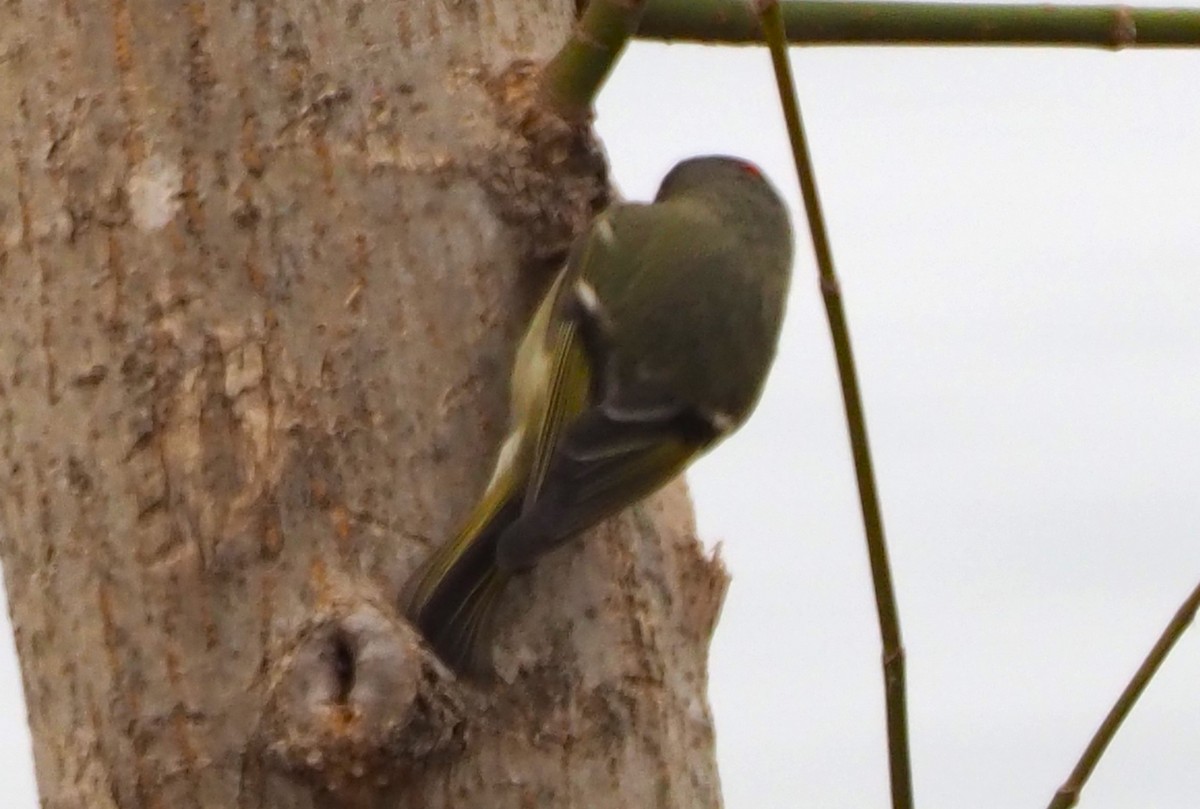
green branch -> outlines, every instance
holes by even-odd
[[[1076,805],[1082,789],[1120,726],[1179,638],[1194,619],[1200,607],[1200,585],[1198,585],[1181,606],[1098,729],[1069,778],[1058,790],[1049,804],[1049,809],[1068,809]]]
[[[963,4],[908,2],[862,2],[795,0],[781,3],[788,40],[791,44],[845,45],[1028,45],[1093,47],[1113,49],[1132,47],[1200,47],[1200,8],[1134,8],[1127,6],[1057,6],[1045,4]],[[745,0],[650,0],[637,33],[640,38],[734,44],[762,44],[756,16]]]
[[[629,39],[638,28],[647,0],[591,0],[568,40],[560,50],[543,68],[541,78],[542,88],[549,105],[563,117],[573,120],[588,119],[595,98]]]
[[[897,809],[912,809],[913,799],[907,720],[905,658],[896,603],[858,381],[848,327],[806,137],[790,67],[778,0],[760,0],[762,28],[769,45],[820,276],[820,284],[835,352],[855,468],[882,641],[892,805]]]

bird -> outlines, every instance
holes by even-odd
[[[616,202],[597,215],[579,237],[534,314],[517,349],[511,376],[509,428],[489,482],[461,528],[416,569],[400,593],[401,609],[443,661],[461,673],[483,673],[488,665],[483,643],[505,583],[557,547],[662,487],[745,422],[759,399],[776,352],[791,275],[793,236],[787,209],[778,192],[755,164],[737,157],[710,155],[682,160],[666,174],[652,203]]]

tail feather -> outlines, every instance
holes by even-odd
[[[471,520],[460,534],[434,551],[433,555],[416,572],[406,586],[402,602],[409,620],[415,624],[441,659],[456,670],[480,672],[486,665],[485,643],[494,609],[510,575],[496,568],[495,552],[498,536],[519,512],[519,503],[510,501],[501,505],[481,520]]]
[[[436,634],[431,636],[431,643],[441,658],[457,671],[465,671],[477,674],[485,674],[489,665],[487,640],[490,636],[495,608],[509,576],[493,566],[481,578],[478,582],[462,600],[457,610],[437,628]]]

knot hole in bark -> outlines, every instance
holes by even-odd
[[[370,807],[387,805],[411,781],[415,765],[427,765],[433,757],[457,752],[462,746],[467,710],[460,685],[421,643],[413,628],[370,602],[335,604],[298,633],[293,649],[276,664],[264,717],[249,755],[256,761],[247,763],[243,794],[304,788],[340,807]]]
[[[342,705],[346,704],[355,685],[357,649],[354,644],[354,638],[340,626],[334,629],[330,636],[328,653],[331,659],[330,666],[336,681],[336,689],[335,702]]]

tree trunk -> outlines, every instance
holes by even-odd
[[[456,682],[418,643],[394,605],[406,573],[461,520],[486,480],[503,429],[513,344],[566,239],[603,200],[603,169],[586,133],[531,112],[527,60],[544,60],[567,37],[573,0],[131,0],[0,3],[0,544],[44,807],[699,807],[720,805],[706,698],[706,649],[726,582],[720,565],[701,556],[681,483],[556,554],[509,588],[495,641],[496,682]]]

